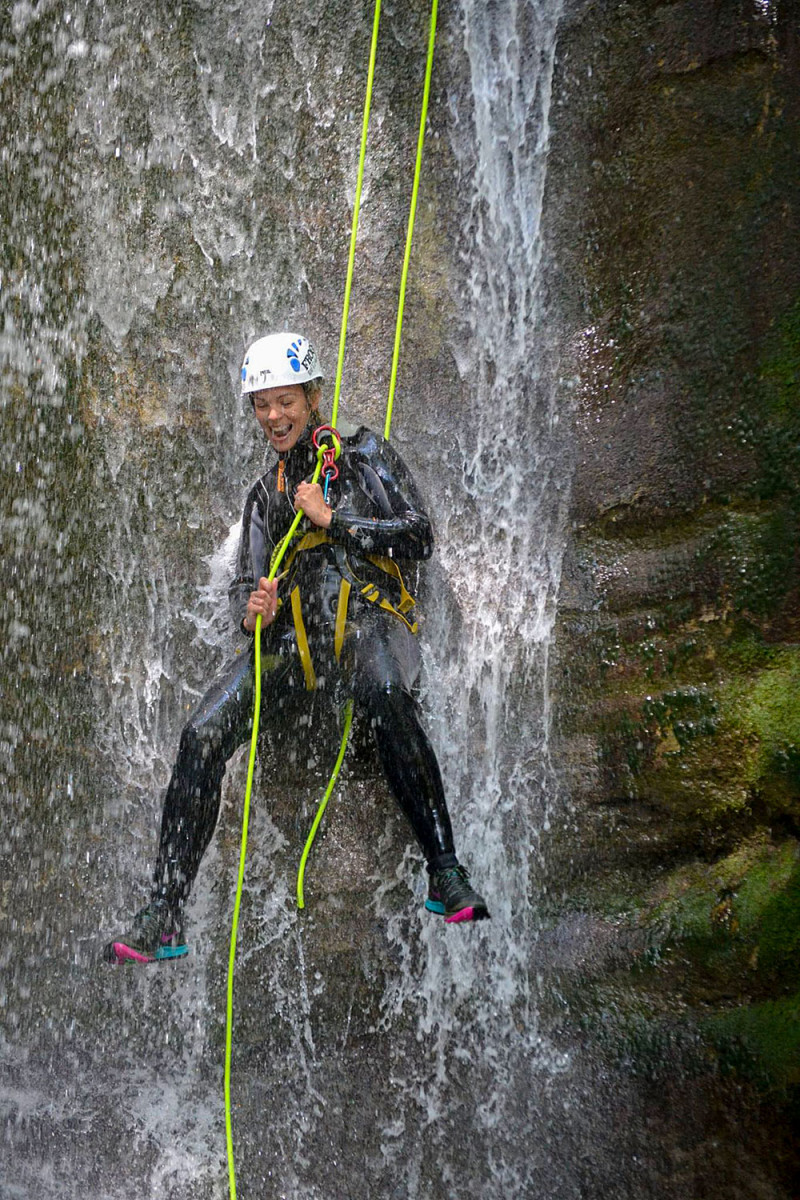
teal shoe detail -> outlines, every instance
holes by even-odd
[[[134,916],[130,929],[105,946],[104,955],[107,961],[115,963],[137,963],[142,964],[179,958],[187,954],[189,949],[184,938],[181,917],[171,912],[165,900],[158,899],[145,906]]]
[[[165,945],[158,948],[155,952],[155,960],[161,960],[178,958],[189,954],[189,946],[185,943],[177,945]]]
[[[467,871],[460,864],[435,871],[431,874],[428,898],[425,903],[426,909],[438,915],[444,915],[446,924],[477,921],[488,919],[490,915],[486,901],[471,885]]]

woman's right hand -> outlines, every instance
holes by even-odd
[[[246,615],[243,621],[243,626],[249,633],[255,633],[257,618],[261,614],[262,626],[267,626],[274,621],[277,611],[277,594],[278,584],[276,579],[271,581],[262,577],[258,584],[258,590],[251,592],[248,602]]]

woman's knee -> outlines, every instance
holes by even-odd
[[[197,765],[204,765],[209,763],[215,758],[219,756],[220,746],[220,739],[218,731],[207,722],[190,719],[185,726],[181,734],[179,749],[179,758]]]
[[[378,736],[384,732],[391,736],[418,724],[419,720],[417,703],[412,694],[398,684],[385,684],[365,689],[359,699],[372,727]]]

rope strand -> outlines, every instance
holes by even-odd
[[[427,61],[413,185],[401,279],[391,373],[384,434],[385,440],[389,440],[400,350],[405,298],[421,170],[435,42],[438,4],[438,0],[433,0],[430,19]]]
[[[356,189],[343,306],[331,422],[334,427],[337,423],[338,408],[341,385],[355,253],[363,180],[368,128],[371,104],[380,17],[381,0],[376,0],[374,14],[372,39],[370,53],[367,84],[362,124],[362,131]]]
[[[230,943],[227,986],[226,1035],[224,1079],[226,1136],[230,1200],[237,1198],[231,1111],[231,1074],[234,974],[238,929],[245,868],[250,806],[257,748],[261,699],[261,631],[262,619],[260,614],[256,621],[254,653],[255,691],[253,720],[243,812],[240,855]],[[331,423],[335,430],[337,422],[364,170],[380,17],[381,0],[376,0],[362,126],[362,131],[340,334]],[[432,0],[425,79],[413,185],[401,281],[384,437],[389,439],[402,333],[402,323],[421,168],[435,41],[438,0]],[[297,882],[298,907],[304,907],[303,882],[307,858],[327,804],[335,786],[345,753],[352,720],[353,704],[351,699],[346,706],[343,736],[338,757],[324,797],[319,807],[302,855]],[[273,580],[304,514],[299,508],[293,523],[270,563],[269,580]],[[318,482],[322,464],[322,450],[311,482]]]
[[[260,613],[257,617],[254,638],[254,677],[255,691],[254,708],[247,777],[243,809],[240,855],[230,941],[227,986],[226,1033],[224,1075],[225,1120],[230,1200],[237,1200],[231,1110],[231,1070],[233,1015],[233,987],[238,928],[245,869],[250,806],[258,739],[261,698],[261,633],[262,619]],[[272,581],[304,514],[301,507],[273,559],[270,569],[268,579]],[[318,481],[322,466],[322,450],[319,450],[312,482]]]

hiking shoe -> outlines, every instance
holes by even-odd
[[[135,915],[130,929],[105,947],[104,956],[107,961],[116,963],[125,962],[145,963],[181,957],[187,954],[189,949],[183,934],[182,921],[173,914],[163,898],[148,904]]]
[[[426,909],[440,915],[444,915],[446,923],[452,923],[488,919],[490,915],[485,900],[472,888],[467,871],[459,865],[432,872],[430,881],[429,896],[425,903]]]

